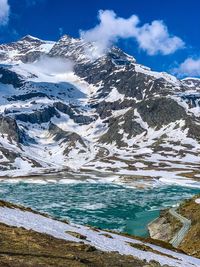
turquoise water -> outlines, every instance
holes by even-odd
[[[184,199],[189,198],[195,194],[200,193],[200,189],[189,188],[173,186],[167,186],[148,189],[134,189],[112,184],[92,183],[60,184],[33,184],[19,182],[21,183],[0,183],[0,198],[11,202],[28,206],[39,211],[48,213],[57,218],[66,219],[79,224],[87,224],[106,229],[111,229],[141,236],[147,236],[148,232],[146,226],[150,221],[154,219],[159,215],[159,211],[164,208],[169,207],[180,202]]]

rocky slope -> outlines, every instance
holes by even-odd
[[[189,79],[180,80],[166,73],[159,73],[137,63],[135,59],[114,46],[106,55],[99,57],[93,43],[86,43],[82,40],[64,36],[57,42],[44,41],[31,36],[26,36],[17,42],[9,44],[0,45],[0,164],[1,176],[15,176],[63,170],[71,171],[115,173],[114,181],[131,183],[133,177],[138,178],[153,178],[161,182],[193,185],[200,186],[199,181],[200,120],[199,115],[200,88],[198,79]]]
[[[199,195],[193,198],[185,201],[177,208],[177,212],[192,222],[189,230],[178,247],[186,253],[193,256],[200,258],[200,233],[199,235],[200,227],[200,200]],[[160,240],[169,242],[173,237],[181,228],[182,224],[171,216],[168,211],[166,211],[161,213],[160,218],[156,219],[149,227],[151,237]]]
[[[0,240],[1,244],[0,251],[0,262],[1,266],[10,266],[14,267],[31,266],[71,266],[76,267],[89,266],[93,267],[114,266],[129,267],[127,266],[144,267],[199,267],[200,260],[183,254],[179,251],[171,250],[143,241],[141,241],[130,236],[126,236],[78,225],[71,224],[67,222],[63,222],[52,219],[48,215],[40,214],[30,209],[14,205],[10,203],[0,202]]]
[[[1,256],[0,261],[1,266],[22,267],[36,266],[49,267],[49,266],[56,267],[61,267],[65,266],[72,267],[84,267],[88,266],[95,267],[112,266],[114,267],[119,266],[129,267],[127,266],[144,267],[162,266],[155,262],[147,263],[131,256],[124,256],[117,253],[109,253],[98,250],[94,247],[80,243],[69,242],[30,230],[8,226],[4,224],[0,224],[1,241],[3,239],[3,246],[1,246],[0,253]]]

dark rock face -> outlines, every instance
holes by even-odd
[[[37,123],[44,123],[49,122],[52,117],[54,116],[58,117],[60,116],[59,114],[54,107],[49,106],[47,107],[46,107],[42,110],[36,110],[35,112],[31,113],[26,113],[16,114],[15,117],[16,119],[24,122]]]
[[[96,109],[96,110],[98,114],[101,118],[102,119],[104,119],[112,115],[112,111],[123,110],[121,109],[131,108],[129,107],[134,108],[135,106],[135,101],[132,99],[126,99],[122,101],[118,101],[108,102],[104,100],[101,101],[96,103],[97,104],[91,104],[91,107]]]
[[[112,119],[106,121],[108,124],[108,131],[101,137],[100,141],[104,143],[108,143],[116,142],[117,147],[126,147],[127,145],[123,140],[123,133],[127,134],[127,138],[130,139],[137,135],[147,131],[145,129],[141,127],[142,126],[133,119],[135,119],[134,110],[129,110],[124,116],[120,116],[116,118],[110,118]]]
[[[131,110],[126,113],[124,117],[124,122],[123,126],[125,133],[129,133],[128,134],[127,138],[131,138],[140,134],[144,132],[146,132],[146,131],[138,122],[134,120],[135,118],[134,110],[131,109]]]
[[[139,104],[138,105],[138,111],[145,122],[147,122],[150,127],[158,129],[158,130],[165,125],[167,125],[172,122],[174,122],[178,120],[186,118],[187,116],[184,108],[180,106],[177,102],[171,99],[167,98],[159,98],[155,99],[152,99],[144,101],[143,101]]]
[[[55,102],[54,105],[55,108],[61,112],[65,114],[69,115],[70,119],[73,119],[75,123],[82,124],[88,124],[95,120],[93,119],[95,118],[88,117],[90,116],[85,116],[81,114],[80,115],[80,110],[75,106],[71,105],[67,105],[61,102]]]
[[[19,87],[23,86],[24,82],[22,78],[14,72],[9,69],[8,69],[5,67],[0,67],[0,83],[6,84],[10,84],[17,88],[18,87]]]
[[[3,135],[8,135],[8,139],[12,141],[13,140],[18,143],[23,142],[22,133],[19,128],[17,124],[15,119],[8,117],[3,117],[1,114],[0,119],[0,134]]]
[[[188,115],[183,107],[178,104],[175,100],[168,98],[161,97],[159,98],[154,98],[134,104],[131,109],[127,111],[123,117],[118,117],[114,119],[107,120],[104,122],[108,123],[108,131],[104,134],[100,140],[107,143],[111,143],[114,141],[116,141],[119,147],[124,145],[122,141],[121,142],[122,135],[119,134],[121,128],[123,132],[128,134],[127,139],[132,138],[142,133],[146,134],[147,130],[142,127],[136,120],[136,116],[134,114],[134,110],[137,109],[137,111],[140,115],[143,121],[147,123],[148,127],[158,130],[164,126],[168,125],[173,122],[176,122],[181,120],[185,121],[185,125],[183,129],[189,128],[188,136],[196,139],[200,139],[200,126],[195,122],[194,118]],[[111,114],[105,113],[109,116]],[[114,105],[114,103],[111,104]],[[122,121],[122,123],[119,122]]]
[[[32,92],[34,93],[29,93],[21,95],[14,95],[11,97],[6,99],[9,101],[23,101],[34,98],[41,97],[45,97],[49,98],[50,97],[46,94],[39,92]]]
[[[3,159],[0,165],[0,171],[5,171],[10,169],[14,169],[14,165],[13,167],[12,165],[16,159],[20,157],[20,153],[18,153],[14,151],[9,150],[2,146],[0,146],[0,151],[2,154],[7,160],[4,163]]]
[[[67,148],[64,151],[64,155],[68,155],[71,150],[76,147],[76,143],[78,142],[83,146],[81,147],[86,148],[86,145],[81,137],[81,136],[76,133],[72,132],[67,132],[63,130],[54,124],[52,123],[50,123],[49,128],[49,132],[52,137],[53,135],[53,139],[57,142],[60,142],[61,140],[61,144],[63,143],[68,144]]]
[[[8,60],[8,56],[6,52],[4,51],[0,51],[0,59],[1,61]]]
[[[110,144],[115,142],[117,147],[123,147],[127,146],[123,141],[122,139],[123,135],[119,133],[120,128],[118,122],[118,120],[113,120],[109,123],[109,127],[107,132],[100,138],[99,142],[102,143]]]
[[[195,121],[188,119],[186,121],[186,126],[188,129],[188,136],[192,138],[197,139],[199,142],[200,140],[200,127],[199,122],[196,123]]]
[[[74,142],[76,141],[80,141],[81,144],[85,146],[85,145],[80,136],[79,135],[72,132],[67,132],[63,130],[54,124],[52,123],[50,123],[49,127],[49,131],[51,135],[53,135],[54,140],[58,141],[63,140],[65,142],[70,141]]]
[[[185,101],[189,106],[189,108],[191,108],[195,107],[200,106],[200,94],[198,93],[189,93],[181,95],[181,99]]]

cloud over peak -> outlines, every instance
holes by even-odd
[[[154,20],[152,23],[139,26],[140,21],[137,15],[133,15],[128,18],[124,18],[118,17],[114,11],[110,10],[100,10],[98,16],[99,22],[100,23],[93,28],[86,31],[80,31],[80,34],[83,39],[90,42],[95,42],[99,50],[99,53],[105,53],[117,40],[122,39],[131,38],[135,39],[138,44],[139,48],[146,52],[146,53],[150,55],[154,55],[158,54],[167,55],[175,52],[175,51],[184,47],[184,43],[179,37],[169,34],[167,26],[165,25],[163,21]]]
[[[70,60],[64,58],[58,57],[41,56],[36,62],[32,63],[28,63],[25,65],[28,65],[30,69],[39,71],[40,73],[45,74],[55,75],[58,74],[65,74],[69,72],[72,72],[73,70],[74,63]]]
[[[100,51],[100,52],[104,53],[110,46],[120,38],[128,38],[136,34],[135,32],[136,28],[136,24],[137,25],[139,21],[138,17],[134,15],[127,19],[117,17],[117,16],[114,11],[110,10],[100,10],[98,14],[98,18],[100,23],[93,28],[87,31],[81,31],[80,33],[82,38],[87,41],[96,43]]]
[[[174,73],[181,77],[182,76],[187,76],[200,77],[200,58],[196,58],[189,57],[176,68],[174,69]]]
[[[0,26],[3,26],[7,24],[9,20],[10,7],[8,3],[8,0],[0,0]]]

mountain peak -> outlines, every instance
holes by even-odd
[[[72,37],[69,35],[66,34],[62,36],[59,40],[60,43],[60,41],[63,42],[71,42],[80,41],[80,39]]]
[[[182,80],[183,84],[187,86],[192,89],[200,89],[200,78],[194,77],[187,77],[183,79]]]
[[[27,35],[23,37],[18,41],[22,41],[35,42],[42,42],[42,40],[36,37],[29,35]]]

